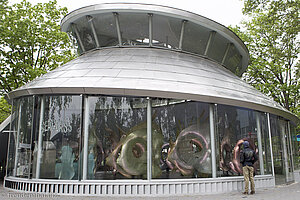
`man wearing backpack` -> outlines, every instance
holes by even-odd
[[[244,141],[243,144],[244,148],[242,152],[241,150],[240,157],[240,162],[243,166],[243,172],[245,183],[245,192],[242,194],[248,194],[249,190],[249,180],[250,178],[251,186],[251,193],[249,194],[254,194],[255,192],[255,188],[253,176],[254,172],[254,168],[253,165],[258,159],[258,158],[254,150],[250,149],[248,141]]]

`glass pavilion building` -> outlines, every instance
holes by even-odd
[[[67,32],[81,54],[78,58],[7,94],[13,105],[11,118],[7,168],[4,186],[11,189],[32,192],[89,195],[154,195],[215,193],[242,190],[243,180],[239,157],[242,141],[248,140],[259,156],[259,160],[255,165],[256,171],[255,182],[257,187],[272,187],[276,184],[299,181],[300,159],[300,146],[296,139],[295,126],[300,122],[298,118],[266,96],[247,84],[239,78],[246,69],[249,61],[248,50],[241,40],[227,28],[209,19],[186,11],[163,6],[142,4],[100,4],[82,8],[69,13],[61,22],[62,31]]]

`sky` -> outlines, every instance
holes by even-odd
[[[243,18],[242,12],[243,4],[242,0],[57,0],[59,6],[67,7],[69,12],[82,7],[95,4],[115,2],[122,3],[120,2],[138,3],[142,3],[163,5],[181,9],[189,11],[203,16],[213,20],[223,25],[227,26],[232,25],[236,25],[240,24],[240,23]],[[39,3],[44,3],[50,0],[26,0],[34,4]],[[17,3],[22,0],[9,0],[10,3]]]

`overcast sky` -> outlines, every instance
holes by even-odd
[[[81,7],[96,4],[102,3],[117,2],[134,2],[163,5],[178,8],[196,13],[197,14],[204,16],[226,26],[233,25],[238,25],[243,18],[242,11],[243,4],[242,0],[57,0],[59,6],[67,7],[69,12],[70,12]],[[39,2],[44,3],[50,0],[26,0],[34,4]],[[22,0],[9,0],[9,2],[14,3],[20,2]]]

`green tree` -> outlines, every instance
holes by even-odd
[[[53,0],[46,3],[40,3],[33,5],[25,0],[13,5],[9,5],[7,0],[0,0],[0,96],[1,100],[0,107],[0,124],[10,112],[6,112],[10,108],[2,96],[21,86],[38,77],[75,58],[75,52],[69,39],[66,33],[60,32],[60,21],[63,16],[67,14],[67,8],[62,8],[57,6],[57,1]]]
[[[4,98],[5,97],[0,97],[0,123],[2,122],[10,115],[11,111],[11,107]]]
[[[244,7],[243,12],[249,19],[241,24],[246,31],[242,31],[237,27],[233,29],[245,42],[249,50],[250,56],[250,64],[247,70],[242,77],[249,83],[281,104],[282,106],[300,116],[300,87],[299,52],[299,31],[300,27],[299,18],[300,3],[299,0],[244,0]]]
[[[0,95],[5,94],[23,85],[49,71],[52,70],[74,58],[74,53],[72,50],[72,45],[66,33],[61,32],[59,23],[62,17],[67,14],[67,9],[58,7],[56,0],[50,1],[47,3],[40,3],[33,5],[25,0],[11,6],[6,6],[2,13],[0,23],[0,80]]]

